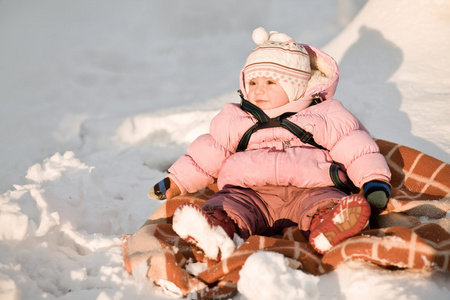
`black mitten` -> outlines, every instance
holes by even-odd
[[[181,194],[181,192],[178,186],[168,177],[166,177],[155,185],[149,192],[148,195],[150,198],[158,200],[163,200],[169,198],[169,199],[173,197]]]
[[[363,187],[365,197],[370,204],[372,206],[378,209],[383,209],[386,207],[391,191],[390,185],[387,182],[376,180],[365,183]]]

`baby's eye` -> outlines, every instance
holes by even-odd
[[[268,80],[267,83],[268,84],[276,84],[276,82],[272,80]]]
[[[253,81],[250,81],[249,84],[250,85],[254,85],[257,84]]]

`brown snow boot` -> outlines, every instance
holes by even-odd
[[[175,210],[173,217],[173,229],[182,239],[198,247],[204,251],[206,256],[212,259],[219,260],[226,258],[233,253],[236,247],[233,241],[234,234],[236,233],[236,227],[233,221],[227,216],[225,212],[219,209],[207,206],[202,208],[195,204],[191,203],[184,203]]]

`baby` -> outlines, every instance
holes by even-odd
[[[215,182],[220,190],[200,207],[188,202],[177,208],[173,217],[173,228],[179,236],[202,249],[208,257],[219,260],[228,257],[236,248],[233,238],[237,236],[244,239],[252,235],[273,235],[281,232],[285,227],[297,225],[317,252],[323,254],[341,241],[357,234],[367,225],[371,212],[384,209],[390,196],[390,172],[386,162],[377,145],[360,121],[343,107],[342,103],[332,98],[338,83],[339,73],[336,62],[325,53],[311,46],[298,44],[286,34],[274,32],[267,33],[263,28],[257,28],[253,33],[253,40],[258,45],[249,55],[240,75],[240,86],[241,104],[228,103],[211,121],[209,133],[200,136],[188,147],[187,154],[179,158],[170,168],[167,177],[153,187],[149,193],[150,197],[160,200],[195,192]]]

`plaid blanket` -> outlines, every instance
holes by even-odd
[[[371,229],[365,230],[358,235],[341,242],[324,255],[320,255],[313,250],[297,227],[286,228],[281,236],[264,237],[260,236],[251,236],[227,259],[219,262],[210,260],[203,255],[202,251],[180,239],[172,229],[171,218],[176,208],[184,202],[192,202],[200,205],[214,193],[215,187],[205,189],[194,195],[180,196],[167,201],[156,211],[150,217],[136,233],[123,235],[123,259],[126,270],[131,274],[138,266],[145,264],[146,276],[167,291],[184,296],[190,295],[195,299],[209,299],[223,297],[235,292],[240,270],[248,257],[258,251],[271,251],[283,254],[291,263],[291,267],[316,275],[323,274],[332,270],[340,264],[353,259],[361,259],[385,267],[445,271],[450,271],[450,218],[445,217],[450,208],[450,165],[416,150],[383,140],[376,140],[390,167],[392,174],[392,193],[389,204],[384,212],[371,221]],[[426,222],[422,223],[417,217],[426,216]]]

